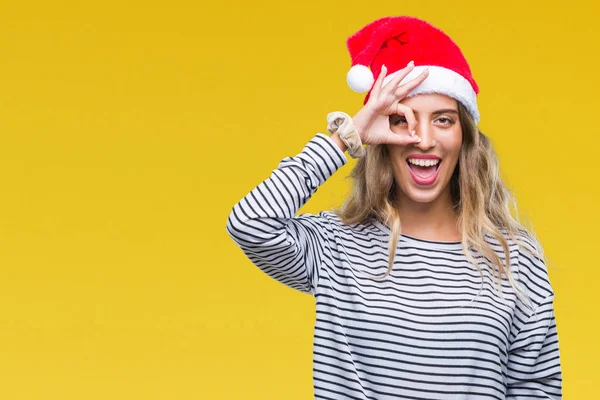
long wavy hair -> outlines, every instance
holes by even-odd
[[[516,200],[501,180],[498,160],[489,138],[479,131],[465,107],[457,100],[463,138],[457,165],[449,182],[451,193],[453,210],[458,216],[458,226],[462,237],[461,242],[465,255],[477,268],[481,276],[483,289],[484,279],[481,268],[475,259],[474,252],[481,254],[492,268],[494,276],[497,281],[499,294],[503,299],[502,276],[505,276],[517,295],[525,304],[529,304],[529,297],[512,276],[508,238],[520,247],[539,258],[544,259],[543,250],[532,229],[527,230],[519,220]],[[395,200],[397,187],[386,145],[367,145],[367,155],[359,159],[349,175],[353,182],[351,193],[341,207],[333,210],[345,224],[363,223],[371,218],[376,218],[390,228],[388,271],[384,275],[374,279],[383,279],[391,272],[396,254],[397,242],[401,232],[401,220]],[[504,259],[491,247],[490,239],[495,239],[503,249]],[[515,216],[510,214],[512,206]]]

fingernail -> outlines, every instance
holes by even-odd
[[[382,70],[386,69],[386,67],[383,63],[382,65],[382,69],[381,67],[382,71],[384,71]]]
[[[411,136],[413,136],[414,137],[416,133],[416,131],[414,130],[411,131]]]
[[[414,66],[414,61],[410,61],[407,65],[408,66]]]

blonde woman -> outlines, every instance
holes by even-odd
[[[488,138],[478,130],[477,86],[461,50],[447,35],[427,22],[411,17],[384,17],[367,25],[347,39],[353,65],[346,79],[355,91],[368,92],[364,106],[352,117],[340,111],[328,114],[328,135],[317,133],[296,156],[284,158],[276,170],[232,208],[226,230],[251,261],[272,278],[316,297],[316,322],[314,330],[313,372],[314,394],[319,399],[560,399],[562,394],[560,353],[553,304],[554,296],[540,244],[509,212],[513,199],[499,177],[498,162]],[[349,161],[346,154],[359,160],[352,171],[353,190],[340,210],[296,215],[299,209],[333,173]]]

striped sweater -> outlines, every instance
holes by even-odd
[[[460,243],[425,240],[402,234],[397,242],[397,253],[391,273],[383,281],[370,278],[387,272],[389,228],[377,220],[346,226],[332,211],[296,215],[299,209],[334,172],[348,162],[346,156],[327,135],[318,132],[295,157],[285,157],[270,175],[232,207],[226,226],[229,235],[255,265],[271,277],[290,287],[314,295],[316,302],[313,353],[313,382],[315,399],[560,399],[562,395],[562,379],[558,340],[553,305],[554,295],[544,262],[509,241],[513,275],[532,301],[527,306],[517,297],[505,278],[503,282],[504,299],[498,295],[496,279],[484,258],[474,254],[481,271],[466,258]],[[490,242],[503,260],[504,256],[499,243]]]

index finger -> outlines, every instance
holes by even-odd
[[[387,67],[383,64],[381,68],[381,70],[378,77],[373,86],[371,92],[371,97],[377,98],[378,95],[381,90],[383,81],[384,81],[385,77],[387,74]]]
[[[423,82],[427,77],[429,73],[429,69],[424,69],[418,76],[411,80],[405,83],[398,86],[394,92],[394,93],[398,98],[402,98],[406,96],[409,92]]]
[[[416,133],[415,129],[416,125],[416,118],[412,109],[412,108],[398,102],[397,104],[397,108],[402,114],[406,118],[408,126],[408,130],[411,137],[413,137]]]

